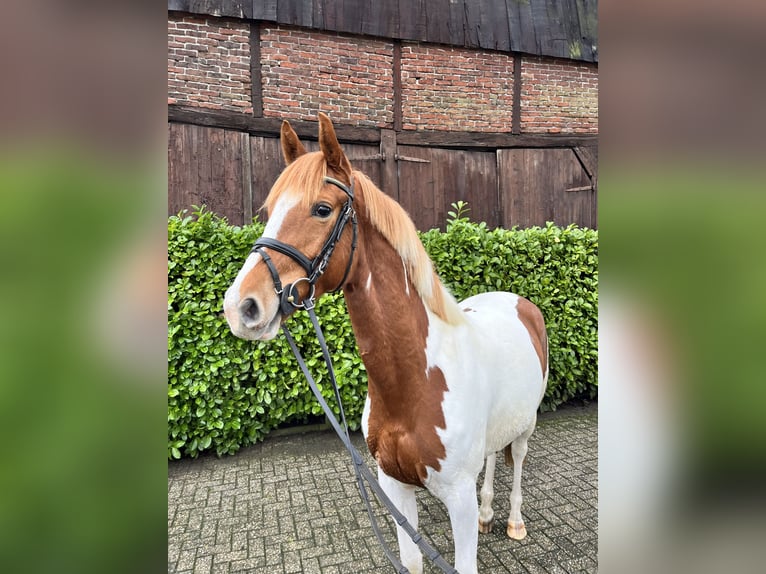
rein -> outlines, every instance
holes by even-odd
[[[350,454],[353,461],[357,484],[371,522],[372,528],[386,556],[399,574],[409,574],[409,570],[402,564],[386,542],[381,532],[372,508],[366,487],[365,482],[398,524],[431,562],[443,572],[447,574],[459,574],[457,570],[448,563],[414,528],[386,494],[373,474],[367,466],[358,450],[352,445],[330,354],[322,331],[315,313],[313,299],[308,298],[303,301],[302,308],[307,311],[314,327],[330,377],[338,406],[342,424],[336,418],[316,384],[293,338],[283,323],[282,328],[286,338],[312,391],[323,410],[328,420]]]
[[[257,252],[263,259],[272,275],[275,291],[280,298],[280,309],[286,318],[297,309],[306,310],[312,322],[332,384],[342,423],[338,421],[319,389],[287,327],[283,324],[282,329],[288,342],[311,389],[331,425],[351,456],[358,487],[369,516],[373,530],[386,556],[399,574],[409,574],[409,570],[402,564],[383,538],[371,505],[365,482],[398,524],[431,562],[446,574],[458,574],[457,570],[448,563],[413,527],[386,494],[356,448],[352,444],[331,358],[325,339],[314,310],[315,284],[324,272],[336,245],[340,238],[347,223],[351,220],[353,231],[352,247],[343,279],[333,291],[338,291],[343,287],[350,271],[357,242],[357,221],[353,205],[353,177],[350,187],[333,178],[325,177],[325,182],[335,185],[345,192],[348,197],[334,226],[318,255],[312,261],[292,246],[272,238],[261,238],[257,240],[251,252]],[[307,276],[283,287],[275,267],[265,248],[271,249],[290,257],[306,271]],[[301,303],[296,303],[297,292],[294,288],[302,282],[307,282],[310,291]]]

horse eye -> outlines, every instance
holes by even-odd
[[[330,216],[332,212],[332,208],[329,204],[321,203],[316,205],[312,209],[312,215],[317,216],[321,218],[326,218]]]

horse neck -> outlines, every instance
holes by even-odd
[[[363,216],[360,220],[359,242],[353,274],[343,290],[360,353],[368,373],[370,391],[378,393],[385,402],[393,401],[396,405],[405,395],[405,386],[413,383],[420,377],[426,378],[426,359],[425,350],[429,327],[429,316],[424,303],[414,287],[401,257],[385,238]]]

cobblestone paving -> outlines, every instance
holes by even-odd
[[[356,487],[347,453],[332,430],[299,435],[268,437],[264,442],[221,459],[211,456],[169,463],[168,480],[168,572],[183,573],[249,572],[259,574],[360,574],[394,572],[377,543]],[[524,541],[513,541],[506,537],[504,524],[508,516],[512,470],[504,465],[500,453],[495,478],[495,528],[491,533],[479,536],[478,560],[480,573],[568,573],[597,571],[597,411],[595,405],[542,415],[530,440],[522,483],[523,513],[529,534]],[[445,507],[425,490],[418,492],[420,530],[450,563],[454,557],[448,516]],[[384,517],[387,539],[396,548],[393,524]],[[360,432],[352,438],[359,451],[368,454]],[[425,560],[425,572],[439,571]]]

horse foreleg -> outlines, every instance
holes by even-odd
[[[521,512],[522,499],[521,486],[522,467],[528,448],[528,438],[532,434],[535,425],[534,424],[523,434],[514,440],[510,446],[514,466],[513,477],[513,484],[510,498],[511,508],[507,528],[507,535],[513,539],[520,540],[526,537],[527,533]]]
[[[415,492],[415,487],[401,482],[388,476],[378,466],[378,480],[385,493],[416,530],[418,526],[418,516]],[[397,534],[401,563],[409,570],[410,574],[422,574],[423,568],[422,556],[418,547],[404,530],[397,525]]]
[[[494,497],[494,491],[493,487],[496,459],[496,452],[487,456],[484,479],[482,487],[480,492],[481,500],[479,511],[479,531],[482,533],[489,533],[492,529],[494,512],[492,508],[492,504]]]
[[[477,574],[477,560],[478,530],[476,526],[479,516],[478,506],[476,500],[476,485],[475,478],[468,477],[453,484],[443,501],[448,508],[455,546],[455,568],[462,574]]]

